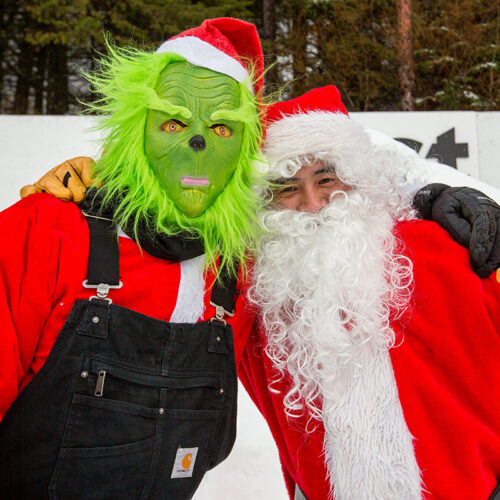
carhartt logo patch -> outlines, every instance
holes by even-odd
[[[193,471],[198,450],[198,446],[194,448],[178,448],[174,463],[174,466],[172,471],[171,478],[175,478],[192,477]]]

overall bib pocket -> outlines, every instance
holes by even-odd
[[[192,373],[177,372],[175,376],[158,374],[158,371],[151,370],[126,364],[119,360],[109,359],[102,357],[95,357],[90,360],[88,367],[89,376],[87,381],[88,389],[94,396],[109,399],[126,401],[149,407],[190,410],[220,410],[221,405],[220,388],[222,384],[223,374],[214,372]]]
[[[164,420],[165,424],[162,428],[162,455],[164,459],[158,470],[158,474],[153,481],[152,498],[179,499],[190,499],[202,480],[215,451],[219,445],[216,441],[216,431],[219,418],[219,412],[207,410],[202,411],[180,410],[166,410]]]
[[[156,371],[131,365],[121,360],[84,354],[77,388],[80,393],[73,396],[62,443],[49,487],[50,498],[107,499],[118,496],[127,499],[149,498],[151,489],[163,483],[163,491],[175,498],[187,498],[200,482],[214,453],[215,437],[224,396],[221,390],[221,375],[213,373],[178,376],[174,377],[161,375]]]

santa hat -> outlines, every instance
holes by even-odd
[[[275,103],[267,106],[265,120],[268,124],[276,122],[282,119],[287,115],[305,114],[315,111],[326,111],[332,113],[342,113],[348,116],[348,112],[342,102],[340,93],[334,85],[328,85],[324,87],[314,89],[300,96],[290,100]]]
[[[168,52],[178,54],[195,66],[206,68],[231,77],[240,83],[249,82],[250,91],[255,95],[260,96],[262,92],[263,82],[264,63],[261,43],[255,26],[242,20],[231,18],[207,19],[198,27],[187,30],[171,38],[163,43],[156,52],[161,53]]]
[[[292,175],[299,169],[301,164],[288,161],[302,157],[315,157],[335,164],[352,162],[354,157],[359,157],[364,144],[369,145],[369,137],[361,126],[349,118],[348,112],[342,102],[340,93],[334,85],[330,85],[320,88],[314,89],[292,100],[274,103],[266,107],[264,122],[267,128],[263,151],[269,163],[268,175],[272,178]]]

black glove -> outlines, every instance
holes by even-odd
[[[416,193],[414,200],[414,206],[426,220],[432,220],[438,223],[459,243],[469,249],[469,255],[473,270],[482,278],[486,278],[500,266],[500,206],[494,201],[481,192],[469,187],[450,187],[444,184],[429,184]]]

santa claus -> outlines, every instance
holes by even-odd
[[[255,265],[251,298],[261,309],[261,329],[249,338],[238,374],[268,423],[278,446],[290,497],[318,500],[488,499],[494,497],[500,473],[500,418],[498,361],[500,357],[500,285],[494,275],[482,280],[472,271],[466,250],[453,241],[436,223],[417,219],[409,196],[402,194],[411,157],[375,147],[362,127],[349,118],[336,88],[332,85],[270,108],[265,149],[274,185],[269,208],[261,217],[269,235],[262,241]]]

